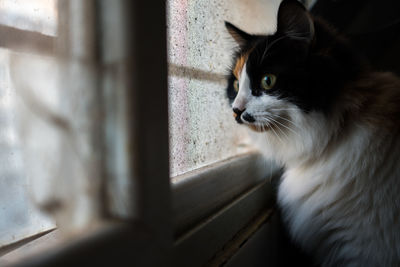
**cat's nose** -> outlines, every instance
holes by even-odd
[[[233,108],[234,113],[238,116],[239,116],[243,113],[245,109],[241,110],[238,108]]]
[[[244,120],[251,123],[255,122],[255,118],[251,115],[249,113],[245,113],[242,117],[243,117],[243,121]]]
[[[239,123],[243,123],[242,119],[241,121],[241,117],[242,113],[246,110],[245,109],[241,110],[237,108],[233,108],[234,114],[234,116],[237,122]]]

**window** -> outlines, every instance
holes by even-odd
[[[177,0],[167,1],[168,19],[168,57],[170,73],[169,78],[171,157],[171,176],[175,176],[245,152],[250,150],[246,131],[235,124],[223,88],[225,87],[227,70],[231,63],[231,52],[235,49],[235,44],[227,33],[224,26],[224,20],[228,20],[249,30],[256,32],[274,31],[277,5],[281,1],[236,1],[232,2],[220,1],[196,1]],[[270,18],[271,23],[265,22],[265,17]]]
[[[5,1],[0,2],[2,40],[0,52],[1,62],[1,125],[2,163],[0,183],[1,199],[0,217],[5,219],[0,222],[0,255],[6,254],[3,258],[13,259],[10,252],[16,248],[56,229],[69,233],[84,229],[97,220],[100,210],[98,194],[100,182],[103,178],[101,164],[103,130],[99,120],[101,95],[97,86],[98,76],[93,38],[94,32],[93,18],[94,6],[88,2],[47,0],[27,1]],[[84,22],[85,27],[79,24]]]
[[[152,239],[151,244],[159,243],[158,239],[166,240],[171,231],[157,200],[162,199],[161,203],[167,203],[169,190],[168,157],[166,67],[163,63],[166,55],[165,36],[164,7],[152,8],[152,13],[157,19],[142,16],[151,5],[126,1],[98,1],[60,0],[54,3],[56,10],[56,24],[51,34],[40,27],[33,29],[33,22],[14,25],[6,35],[11,41],[3,45],[10,54],[10,80],[5,79],[1,82],[11,87],[13,101],[17,102],[18,107],[3,112],[16,117],[17,125],[14,130],[21,143],[20,152],[24,166],[16,166],[27,175],[21,177],[32,184],[28,188],[22,184],[15,187],[27,190],[23,192],[25,199],[41,213],[46,212],[50,217],[50,230],[57,228],[55,238],[61,237],[65,243],[54,242],[49,234],[39,238],[22,233],[21,237],[2,247],[0,265],[19,262],[32,263],[21,258],[50,240],[53,247],[68,252],[68,244],[109,234],[129,242],[145,243],[146,238],[135,225],[144,225],[151,231],[155,231],[156,240]],[[144,36],[144,28],[138,27],[138,18],[154,28],[154,32],[146,33],[146,42],[142,44],[134,41]],[[30,10],[34,1],[11,1],[14,6],[23,5]],[[59,257],[52,258],[52,248],[39,253],[38,261],[43,255],[58,262]],[[158,44],[157,50],[150,53],[148,43]],[[16,203],[11,199],[5,199],[4,205],[10,207]],[[146,86],[155,89],[151,92],[135,90]],[[154,124],[147,123],[149,114],[154,114]],[[146,65],[149,59],[159,63],[154,66]],[[8,225],[4,232],[9,232],[14,225]],[[131,229],[136,229],[134,238],[130,235]],[[158,162],[156,169],[149,162]],[[36,1],[46,6],[48,1]],[[76,260],[80,257],[71,257],[66,260]],[[100,257],[92,257],[104,264]],[[124,249],[120,249],[115,253],[124,253]],[[155,98],[153,92],[160,91]],[[72,251],[79,246],[73,244]],[[45,234],[41,228],[36,231]],[[132,28],[139,31],[130,32]]]
[[[25,0],[18,0],[14,1],[10,0],[3,0],[0,5],[0,21],[1,25],[28,31],[37,32],[49,36],[57,36],[57,18],[58,20],[57,11],[57,0],[37,0],[33,1]]]
[[[16,31],[21,38],[2,46],[10,60],[1,61],[9,68],[9,76],[0,77],[0,84],[9,85],[9,98],[15,100],[19,107],[0,113],[16,115],[15,137],[21,144],[17,157],[25,158],[23,166],[18,165],[14,168],[24,171],[32,184],[28,191],[20,193],[28,200],[28,195],[35,197],[32,205],[40,215],[44,211],[51,215],[39,220],[49,223],[44,228],[36,228],[36,234],[57,228],[53,233],[67,233],[67,241],[35,256],[32,265],[69,266],[80,264],[115,264],[119,261],[133,265],[174,266],[203,265],[210,261],[218,261],[235,238],[248,239],[272,214],[272,188],[267,178],[279,175],[279,170],[265,161],[249,144],[246,132],[237,128],[224,95],[226,69],[230,63],[230,52],[234,45],[223,26],[223,20],[228,20],[250,31],[257,32],[274,29],[273,24],[260,25],[260,17],[270,16],[274,20],[278,1],[261,1],[174,0],[155,2],[146,1],[70,0],[44,1],[9,1],[11,8],[18,10],[18,4],[30,9],[33,3],[43,4],[46,8],[33,16],[30,22],[9,25],[0,20],[1,25],[12,28],[12,37]],[[22,262],[19,253],[29,246],[36,247],[42,242],[51,242],[51,235],[45,235],[8,248],[1,259],[6,263]],[[0,202],[8,207],[15,202],[11,198]],[[46,18],[40,25],[37,17],[44,13]],[[21,10],[18,16],[31,16]],[[20,240],[32,235],[21,234]],[[6,232],[14,226],[7,225]],[[16,184],[18,190],[25,187]],[[86,230],[95,224],[94,230]]]
[[[0,107],[1,113],[0,126],[1,130],[0,135],[1,152],[0,157],[1,166],[0,183],[0,229],[0,255],[7,251],[7,247],[22,240],[54,229],[55,223],[53,219],[39,210],[32,200],[32,195],[29,193],[37,192],[38,187],[32,183],[31,177],[43,175],[46,167],[41,164],[35,168],[31,168],[32,172],[27,174],[26,170],[31,167],[26,160],[24,150],[28,149],[40,155],[44,159],[51,160],[49,156],[52,152],[49,148],[54,147],[55,143],[51,132],[46,132],[45,125],[41,127],[45,135],[39,132],[39,125],[34,131],[26,132],[20,128],[20,118],[17,113],[19,109],[18,94],[12,77],[16,70],[13,65],[17,60],[21,60],[24,56],[16,51],[23,49],[36,49],[35,45],[30,47],[24,41],[44,44],[41,49],[47,49],[45,53],[51,53],[51,40],[56,33],[57,23],[56,1],[4,1],[0,2],[0,28],[1,34],[0,63]],[[43,95],[42,100],[50,105],[55,105],[54,79],[49,76],[46,82],[42,79],[34,80],[39,83],[36,88]],[[29,69],[33,76],[35,72],[53,67],[52,62],[39,57],[35,57],[35,69]],[[21,137],[23,132],[31,136],[26,139],[29,143],[24,143]],[[46,147],[40,145],[42,139],[47,139]],[[20,77],[26,77],[25,73]]]

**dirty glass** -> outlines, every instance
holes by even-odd
[[[57,32],[57,0],[0,0],[0,25],[4,25],[24,30],[38,32],[47,35],[55,36]]]
[[[99,181],[102,177],[102,123],[100,112],[101,95],[98,89],[97,62],[95,58],[95,26],[93,1],[67,0],[0,0],[0,31],[2,35],[0,45],[0,196],[0,257],[4,255],[8,256],[11,248],[56,228],[68,234],[83,229],[98,218],[100,211],[98,195],[99,191]],[[23,41],[23,51],[15,48],[20,48]]]
[[[242,127],[238,127],[232,118],[232,112],[225,95],[225,76],[231,63],[231,57],[235,44],[226,31],[224,25],[224,20],[229,21],[249,32],[256,33],[274,32],[278,0],[237,0],[233,1],[223,0],[168,0],[168,37],[169,83],[170,143],[170,164],[172,177],[242,153],[250,149],[246,132]]]
[[[55,223],[52,218],[40,211],[30,193],[34,186],[24,170],[27,164],[23,152],[24,146],[29,144],[23,142],[19,128],[19,121],[17,112],[19,105],[18,93],[12,79],[13,74],[12,65],[17,56],[9,47],[2,47],[0,53],[0,181],[0,248],[37,234],[55,228]],[[13,38],[7,34],[8,27],[18,29],[32,31],[49,35],[56,35],[57,17],[56,7],[57,1],[53,0],[22,1],[0,0],[0,26],[3,32],[2,39],[3,43],[7,43],[7,38]],[[44,93],[42,99],[52,105],[58,104],[53,90],[48,90],[52,85],[55,79],[51,76],[47,78],[46,83],[42,82],[41,89]],[[40,143],[44,141],[51,147],[54,143],[51,135],[43,136],[37,131],[30,136],[35,142],[29,143],[35,147],[37,153],[51,153],[51,151],[40,151]],[[42,59],[35,70],[46,68],[46,72],[53,67],[52,63]],[[35,170],[46,169],[46,161],[42,165],[36,166]],[[34,78],[35,73],[30,73],[31,82],[37,82]],[[45,131],[45,126],[40,129]]]

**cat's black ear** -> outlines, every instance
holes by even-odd
[[[230,34],[240,47],[244,47],[245,46],[250,42],[252,41],[253,37],[253,36],[243,31],[232,24],[226,21],[225,20],[225,25],[227,29]]]
[[[286,35],[294,39],[303,40],[309,42],[311,42],[314,37],[314,24],[312,19],[309,13],[303,5],[299,1],[295,0],[283,0],[280,5],[278,12],[278,17],[277,32],[283,35]]]

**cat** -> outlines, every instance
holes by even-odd
[[[227,94],[233,108],[235,121],[250,128],[262,152],[285,167],[278,189],[277,202],[281,210],[291,238],[321,266],[400,266],[400,81],[394,74],[375,71],[350,43],[320,18],[314,18],[297,0],[283,0],[278,8],[276,33],[269,35],[252,35],[225,21],[226,28],[239,46],[234,56],[234,63],[228,79]]]

